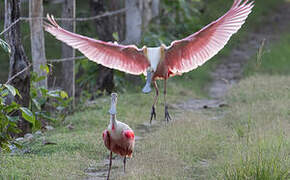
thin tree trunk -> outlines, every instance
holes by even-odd
[[[20,28],[20,24],[18,23],[12,27],[5,35],[5,39],[11,47],[10,61],[9,74],[9,78],[16,74],[27,67],[29,63],[25,54],[21,41]],[[11,81],[11,85],[18,89],[22,97],[23,98],[16,97],[15,100],[20,105],[27,107],[29,106],[30,94],[30,73],[29,69],[28,69]],[[5,0],[5,18],[4,27],[6,28],[20,17],[20,0]],[[20,135],[22,135],[29,131],[30,131],[30,126],[28,122],[21,118],[19,119],[18,125],[22,132]],[[19,114],[20,116],[20,111]]]
[[[160,0],[152,0],[151,8],[152,10],[152,18],[153,18],[159,15],[160,4]]]
[[[124,41],[128,44],[139,44],[141,40],[142,36],[142,31],[147,28],[152,18],[158,16],[159,12],[159,5],[160,1],[158,0],[145,0],[147,1],[139,0],[126,0],[126,8],[128,9],[126,13],[126,41]]]
[[[97,34],[100,40],[107,41],[114,41],[113,34],[114,32],[118,32],[120,42],[124,39],[125,33],[124,26],[125,22],[124,15],[120,14],[116,15],[117,16],[104,17],[100,19],[95,21],[96,23],[96,28]],[[124,7],[124,1],[122,0],[110,0],[112,1],[108,2],[105,0],[90,0],[91,13],[92,15],[96,15],[101,14],[107,11],[112,11],[120,9]],[[111,93],[114,88],[114,75],[113,70],[100,65],[98,71],[97,83],[96,88],[99,90],[104,91],[104,90],[110,93]]]
[[[128,9],[126,12],[126,41],[124,41],[128,44],[139,44],[141,40],[142,36],[142,31],[147,28],[148,24],[150,23],[151,19],[159,15],[159,12],[160,0],[144,0],[146,1],[140,0],[126,0],[126,8]]]
[[[61,80],[60,87],[68,93],[68,95],[74,99],[75,95],[75,62],[73,61],[65,61],[67,62],[62,62],[60,74],[61,76]],[[75,18],[75,0],[64,0],[63,4],[62,13],[62,18]],[[65,44],[62,44],[62,58],[76,57],[75,56],[75,50]],[[62,26],[65,29],[70,31],[75,32],[75,21],[63,21]]]
[[[40,76],[44,76],[46,77],[43,81],[37,82],[37,87],[43,87],[47,88],[47,73],[45,71],[41,70],[41,64],[43,67],[46,63],[45,52],[44,40],[43,25],[43,21],[41,17],[43,16],[43,0],[30,0],[29,3],[29,15],[32,19],[33,18],[30,22],[31,42],[31,48],[33,67],[33,71],[37,73]]]
[[[128,44],[137,44],[141,41],[142,29],[142,14],[143,4],[142,0],[126,0],[125,4],[126,4],[127,11],[126,12],[126,38],[125,43]]]

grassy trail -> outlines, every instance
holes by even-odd
[[[289,156],[290,148],[290,131],[289,110],[290,104],[289,100],[290,76],[282,76],[256,75],[245,79],[232,89],[227,98],[229,107],[206,110],[175,110],[175,121],[169,124],[164,126],[157,131],[148,134],[145,139],[138,143],[134,157],[129,163],[128,173],[124,176],[123,173],[113,173],[117,179],[288,179],[290,176],[290,160]]]
[[[226,97],[228,106],[213,108],[203,108],[193,109],[187,97],[196,98],[200,97],[189,86],[182,86],[174,80],[170,81],[168,89],[168,101],[172,104],[170,111],[175,120],[168,124],[163,123],[163,106],[161,97],[157,109],[157,120],[153,126],[147,126],[153,95],[149,96],[138,93],[133,94],[120,94],[118,108],[118,119],[128,124],[136,130],[136,135],[142,138],[137,141],[134,157],[127,162],[128,167],[126,175],[122,173],[122,165],[116,156],[113,162],[112,179],[261,179],[290,179],[290,120],[290,90],[290,80],[289,73],[274,73],[280,71],[279,66],[270,70],[274,74],[253,73],[232,88]],[[109,108],[109,98],[105,97],[97,100],[95,104],[88,107],[81,107],[80,111],[71,116],[57,128],[42,135],[37,136],[31,141],[24,143],[24,150],[14,155],[0,154],[0,179],[103,179],[107,169],[106,162],[109,153],[105,148],[102,141],[101,134],[108,124],[109,116],[107,112]],[[282,57],[287,56],[288,51],[279,46],[290,47],[289,36],[281,35],[284,40],[271,48],[271,53],[264,54],[263,58],[271,60],[271,54],[278,54]],[[43,141],[48,141],[56,143],[56,145],[43,145]],[[290,63],[277,59],[276,64],[280,62],[289,67]],[[261,71],[267,71],[267,66],[262,64]]]

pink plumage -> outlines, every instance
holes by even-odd
[[[238,31],[244,23],[254,6],[253,1],[245,0],[235,0],[230,10],[221,17],[195,33],[181,40],[173,41],[169,47],[162,45],[160,47],[150,48],[144,47],[140,49],[133,45],[126,46],[93,39],[69,32],[61,28],[56,22],[53,17],[47,16],[51,24],[46,23],[45,30],[49,32],[58,39],[75,48],[80,51],[91,60],[104,66],[126,72],[134,75],[143,74],[147,75],[147,81],[146,85],[143,89],[143,93],[149,93],[151,90],[150,85],[152,79],[156,93],[152,107],[151,114],[151,122],[153,117],[156,117],[155,110],[155,105],[157,101],[158,91],[156,80],[160,79],[164,79],[164,96],[166,96],[166,81],[169,77],[181,74],[195,69],[203,64],[217,54],[227,43],[232,35]],[[165,100],[165,118],[167,121],[171,119],[168,112],[168,107]]]
[[[232,35],[237,32],[244,23],[249,14],[250,14],[253,7],[253,2],[248,3],[248,0],[247,0],[242,3],[242,0],[235,0],[233,5],[229,11],[224,15],[217,20],[208,25],[196,33],[185,38],[184,39],[172,42],[171,46],[166,49],[165,57],[165,61],[168,68],[172,73],[182,73],[190,71],[200,66],[219,52],[226,44]]]
[[[109,179],[112,162],[112,152],[116,153],[124,158],[124,171],[125,173],[126,162],[126,158],[128,157],[132,157],[133,149],[134,151],[135,137],[134,132],[128,125],[117,120],[116,115],[117,95],[116,93],[112,93],[111,98],[111,108],[109,112],[110,112],[110,123],[107,128],[103,133],[102,135],[104,143],[106,147],[110,152],[110,161],[108,174],[107,179]]]
[[[78,50],[91,60],[95,62],[103,65],[107,67],[115,69],[136,75],[139,75],[146,72],[147,67],[149,66],[149,62],[143,52],[143,49],[139,49],[133,45],[128,45],[128,46],[97,40],[76,34],[63,29],[55,21],[53,16],[51,17],[47,15],[48,20],[52,24],[44,23],[45,30],[53,35],[58,39]]]
[[[110,136],[110,132],[107,130],[106,129],[103,133],[103,137],[104,143],[108,150],[109,150],[124,157],[126,156],[128,157],[132,157],[132,155],[134,147],[134,132],[130,130],[126,130],[122,132],[120,137],[118,139],[114,139]]]

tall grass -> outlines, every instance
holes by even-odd
[[[285,180],[290,178],[289,157],[288,152],[289,146],[287,137],[282,134],[280,136],[268,137],[256,137],[256,139],[250,139],[250,135],[246,135],[248,139],[244,142],[240,142],[234,147],[235,153],[234,159],[229,160],[224,166],[223,173],[224,179],[231,180],[242,180],[246,179],[265,180]]]
[[[270,142],[264,139],[262,142],[255,142],[258,143],[254,145],[257,149],[250,148],[249,146],[241,147],[237,149],[239,156],[237,157],[238,161],[234,163],[229,163],[225,165],[224,170],[224,179],[231,180],[242,180],[246,179],[265,180],[286,180],[290,178],[289,165],[289,158],[287,152],[285,149],[285,140],[279,141],[279,139]],[[243,149],[243,151],[240,150]]]
[[[257,69],[257,61],[255,61],[256,56],[255,58],[254,56],[248,65],[247,65],[245,70],[244,73],[246,76],[250,76],[256,73],[263,74],[269,74],[273,75],[276,74],[285,75],[289,75],[290,73],[289,69],[290,65],[290,62],[288,57],[290,56],[290,35],[287,33],[283,34],[282,34],[280,38],[281,40],[274,44],[272,44],[261,52],[261,61]]]

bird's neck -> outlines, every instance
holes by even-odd
[[[117,125],[116,114],[111,114],[110,117],[110,122],[113,132],[117,127]]]

